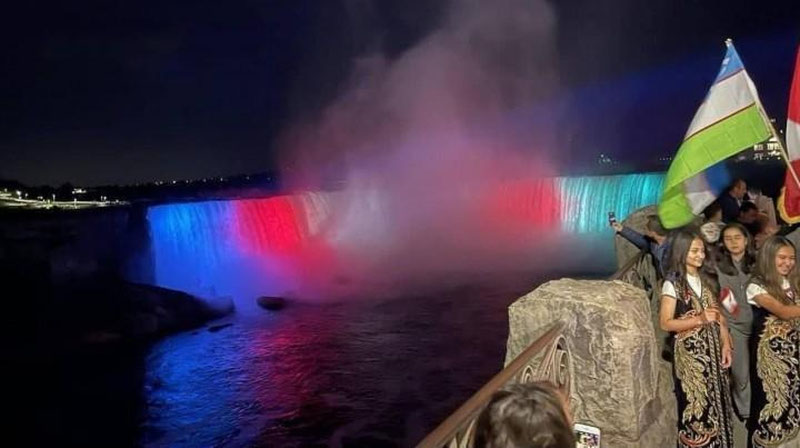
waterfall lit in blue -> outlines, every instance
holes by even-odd
[[[234,231],[236,215],[235,208],[236,201],[208,201],[204,202],[164,205],[150,207],[147,216],[152,245],[153,261],[156,284],[168,288],[182,290],[202,297],[229,296],[237,295],[243,286],[259,283],[263,287],[264,280],[254,268],[253,260],[238,249]]]
[[[597,233],[608,232],[608,212],[615,212],[617,218],[621,221],[639,208],[657,203],[661,194],[664,177],[664,173],[646,173],[609,176],[567,177],[556,178],[561,196],[561,216],[562,230],[567,233]]]

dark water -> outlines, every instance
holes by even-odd
[[[398,299],[322,304],[291,304],[279,312],[262,311],[236,315],[214,324],[232,324],[213,332],[205,328],[168,337],[148,347],[119,349],[100,355],[96,353],[61,363],[48,398],[39,411],[39,422],[48,442],[59,441],[61,446],[118,446],[187,447],[226,446],[283,447],[330,446],[378,447],[413,446],[502,367],[508,328],[506,306],[545,279],[519,275],[470,285],[452,286]]]

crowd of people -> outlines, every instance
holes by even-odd
[[[664,229],[657,216],[647,216],[644,234],[612,221],[617,233],[651,255],[660,284],[659,327],[670,334],[668,355],[671,359],[678,412],[677,447],[734,448],[733,418],[744,422],[748,432],[748,447],[800,447],[800,272],[796,265],[795,231],[777,226],[773,205],[758,193],[748,193],[745,181],[737,180],[703,212],[703,221],[669,231]],[[476,421],[474,444],[475,448],[571,448],[577,446],[597,446],[595,434],[574,432],[567,399],[548,382],[513,385],[496,392]]]
[[[800,316],[800,271],[796,266],[796,245],[785,236],[790,229],[776,226],[774,211],[759,205],[748,196],[745,180],[736,180],[718,200],[703,212],[703,222],[667,232],[654,216],[648,218],[646,236],[617,223],[611,224],[619,234],[652,255],[661,283],[658,321],[662,330],[670,334],[670,349],[679,414],[677,433],[678,447],[733,447],[733,417],[745,422],[748,432],[748,447],[782,447],[800,443]]]

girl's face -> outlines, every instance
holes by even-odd
[[[687,267],[692,266],[690,267],[698,268],[702,267],[705,257],[705,249],[703,241],[699,238],[695,238],[692,242],[689,248],[686,259],[686,263]]]
[[[794,267],[796,262],[795,250],[790,246],[781,246],[776,253],[775,260],[776,269],[781,276],[788,276]]]
[[[725,230],[723,234],[723,244],[730,254],[735,255],[740,255],[744,253],[748,242],[744,234],[739,229],[732,227]]]

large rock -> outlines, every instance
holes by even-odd
[[[660,358],[660,348],[655,338],[648,299],[644,291],[622,282],[563,279],[546,283],[509,306],[510,333],[507,346],[506,365],[558,320],[566,323],[564,333],[571,356],[571,405],[575,421],[599,427],[602,433],[602,446],[618,448],[645,448],[675,446],[677,412],[670,366]]]

